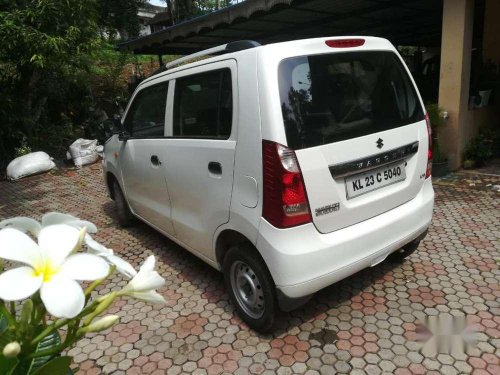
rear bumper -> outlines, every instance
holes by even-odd
[[[328,234],[320,234],[312,223],[289,229],[277,229],[262,218],[257,246],[272,275],[280,295],[295,299],[306,296],[347,277],[365,268],[378,264],[390,254],[423,234],[431,223],[434,200],[434,192],[429,178],[414,199],[389,211],[370,219]]]

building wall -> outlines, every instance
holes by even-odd
[[[497,64],[500,64],[500,24],[499,20],[500,12],[500,0],[486,0],[485,7],[484,29],[483,36],[483,59],[485,62],[490,60]],[[487,107],[472,109],[467,112],[467,125],[463,136],[465,147],[471,138],[478,134],[479,131],[486,128],[492,128],[496,127],[500,130],[500,85],[497,85],[495,91],[494,102]]]
[[[485,61],[490,60],[497,64],[500,70],[500,0],[486,0],[485,17],[483,44],[483,56]],[[475,117],[480,117],[475,122],[478,127],[487,126],[497,126],[500,130],[500,83],[497,84],[493,105],[484,109],[485,114],[477,116]]]
[[[449,160],[451,169],[458,169],[462,164],[464,151],[471,138],[475,136],[481,129],[487,128],[500,127],[500,87],[497,87],[493,102],[488,107],[469,109],[469,91],[470,85],[474,0],[443,0],[444,7],[439,100],[439,105],[450,114],[446,124],[440,131],[440,146]],[[491,60],[498,64],[500,63],[500,24],[498,20],[500,13],[500,0],[486,0],[483,39],[483,61]]]
[[[440,130],[439,139],[441,148],[448,159],[452,169],[460,168],[465,142],[465,138],[471,123],[471,116],[468,109],[472,42],[474,0],[443,0],[443,7],[442,44],[439,93],[439,106],[448,112],[449,116],[444,127]]]
[[[485,13],[485,19],[483,43],[484,55],[485,59],[490,59],[500,64],[500,0],[486,0]]]

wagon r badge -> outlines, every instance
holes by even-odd
[[[336,204],[333,204],[325,206],[318,208],[315,209],[315,214],[316,216],[320,216],[334,212],[340,211],[339,210],[340,208],[340,204],[338,203],[334,203]]]
[[[376,142],[378,148],[381,149],[384,145],[383,141],[380,137]]]

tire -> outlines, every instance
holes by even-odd
[[[263,333],[271,331],[274,325],[275,317],[277,310],[277,303],[274,283],[267,267],[262,259],[251,245],[244,244],[231,247],[224,258],[223,269],[225,283],[229,294],[233,304],[236,308],[240,317],[248,326],[256,331]]]
[[[392,262],[399,263],[400,263],[409,256],[416,251],[420,243],[420,241],[412,241],[395,252],[394,252],[388,256],[388,260]]]
[[[113,190],[114,198],[116,209],[117,216],[120,226],[125,227],[131,226],[135,222],[135,218],[132,213],[122,191],[117,181],[114,181],[113,186]]]

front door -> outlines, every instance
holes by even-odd
[[[120,154],[120,165],[125,193],[128,201],[134,213],[155,227],[169,234],[174,234],[171,218],[171,208],[167,180],[165,179],[163,153],[167,141],[164,137],[165,129],[165,113],[168,88],[168,81],[148,86],[137,93],[134,98],[125,117],[124,124],[125,129],[130,133],[130,139],[122,143]]]
[[[190,76],[176,77],[172,108],[173,126],[169,130],[172,135],[165,148],[166,174],[172,205],[172,219],[177,238],[194,250],[211,259],[213,258],[212,243],[214,233],[219,226],[229,221],[230,205],[233,181],[234,160],[236,141],[233,123],[236,115],[233,105],[236,88],[236,63],[231,60],[211,65],[210,70],[194,72],[190,70]]]

